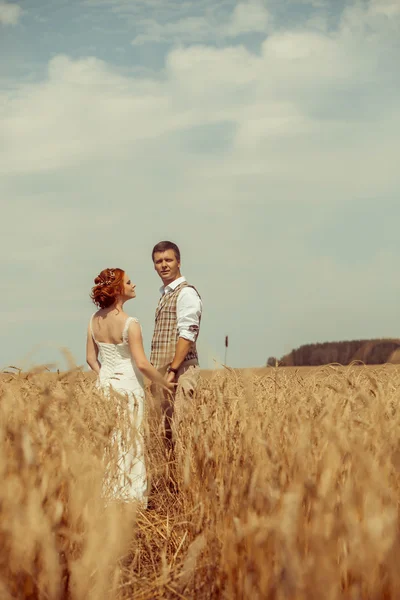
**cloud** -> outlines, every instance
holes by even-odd
[[[400,11],[400,3],[396,0],[372,0],[370,4],[370,10],[369,8],[371,14],[376,14],[383,15],[390,18],[391,17],[399,15]]]
[[[225,12],[219,13],[211,6],[204,10],[200,16],[179,17],[175,20],[164,21],[163,19],[148,18],[135,20],[135,25],[140,31],[131,42],[135,47],[147,43],[184,43],[190,44],[202,42],[212,42],[216,40],[227,40],[251,33],[266,33],[269,20],[269,13],[263,4],[256,0],[251,0],[247,2],[238,2],[227,16]]]
[[[269,18],[269,14],[265,7],[259,2],[251,1],[249,2],[241,2],[236,5],[228,23],[223,29],[223,35],[234,38],[244,34],[257,32],[262,33],[266,33]]]
[[[0,2],[0,25],[16,25],[18,22],[23,12],[21,7],[17,4],[13,3]]]
[[[135,37],[132,41],[133,46],[138,46],[146,43],[157,42],[155,43],[172,42],[189,42],[192,40],[200,41],[208,38],[210,34],[210,28],[208,20],[204,17],[185,17],[169,23],[161,23],[153,19],[143,19],[140,23],[140,29],[143,31]]]
[[[395,57],[390,51],[391,39],[384,36],[379,18],[373,22],[371,8],[367,11],[355,14],[347,13],[339,30],[333,33],[317,33],[304,30],[275,31],[266,38],[259,53],[254,53],[242,46],[218,48],[202,45],[174,49],[167,54],[164,72],[158,76],[126,76],[110,65],[93,57],[77,60],[60,55],[49,61],[47,79],[40,83],[21,85],[17,91],[2,94],[3,112],[1,118],[3,136],[0,170],[3,174],[45,172],[113,157],[117,160],[125,156],[127,151],[141,163],[146,162],[141,150],[145,143],[151,149],[152,161],[162,160],[164,149],[173,149],[177,165],[185,164],[190,171],[206,167],[217,179],[229,181],[233,177],[258,177],[260,188],[268,182],[292,181],[298,198],[300,180],[308,198],[319,197],[325,181],[330,186],[323,197],[339,197],[348,189],[355,197],[395,185],[399,179],[394,157],[399,124],[398,104],[400,84]],[[219,123],[228,123],[232,133],[229,147],[225,147],[223,165],[217,164],[210,139],[209,153],[196,153],[196,160],[181,151],[179,140],[187,139],[189,144],[192,129]],[[375,32],[349,36],[347,30],[357,15],[357,28],[364,18],[369,29],[376,23]],[[377,150],[388,148],[386,161],[377,158]],[[341,165],[338,171],[333,170],[332,164]],[[364,177],[355,176],[361,169]]]

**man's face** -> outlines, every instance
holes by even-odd
[[[155,252],[153,259],[154,263],[154,267],[157,272],[161,278],[164,285],[168,285],[181,276],[180,271],[180,261],[178,261],[173,250],[171,249],[162,252]]]

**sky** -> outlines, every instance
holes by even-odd
[[[143,327],[145,350],[149,351],[160,282],[152,266],[151,250],[160,239],[177,242],[182,254],[182,273],[201,292],[204,309],[198,345],[202,367],[212,368],[224,362],[224,335],[230,336],[226,362],[231,367],[263,366],[270,356],[279,356],[304,343],[380,337],[400,337],[400,236],[400,0],[22,0],[16,3],[0,1],[0,290],[0,367],[53,363],[62,369],[68,364],[63,349],[67,348],[78,365],[84,365],[87,323],[95,308],[88,297],[95,276],[105,267],[123,267],[137,286],[137,298],[124,306],[129,314],[138,317]]]

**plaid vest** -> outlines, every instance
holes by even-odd
[[[177,325],[177,302],[180,291],[187,286],[192,287],[198,293],[196,289],[185,281],[180,284],[171,292],[161,296],[155,315],[155,327],[151,345],[151,352],[150,361],[156,369],[160,369],[170,364],[174,358],[176,346],[179,336]],[[198,356],[195,342],[193,342],[182,364],[193,361],[193,364],[198,364]]]

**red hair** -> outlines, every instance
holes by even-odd
[[[95,305],[102,309],[107,308],[113,305],[116,299],[123,291],[123,279],[125,274],[124,270],[117,268],[106,268],[94,279],[95,286],[93,288],[90,296]]]

